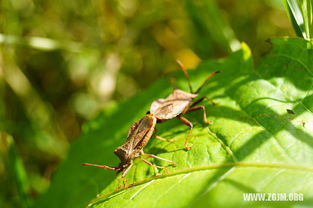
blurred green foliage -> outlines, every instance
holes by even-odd
[[[267,0],[252,2],[247,0],[229,1],[223,0],[213,1],[209,0],[185,1],[170,0],[156,1],[121,0],[64,1],[56,0],[1,0],[0,5],[0,127],[1,134],[0,149],[0,207],[24,207],[32,201],[23,199],[24,195],[31,199],[35,198],[49,187],[50,177],[61,159],[65,157],[68,147],[80,133],[82,123],[93,117],[102,109],[114,108],[115,104],[139,92],[161,77],[170,73],[176,69],[175,59],[180,59],[189,68],[195,67],[202,58],[223,57],[239,46],[240,41],[246,41],[251,47],[256,59],[266,51],[268,46],[264,41],[271,37],[293,35],[286,13],[280,0]],[[14,138],[14,153],[26,175],[27,185],[8,186],[13,179],[7,167],[10,162],[10,143],[7,138]]]

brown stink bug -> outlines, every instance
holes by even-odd
[[[150,113],[155,116],[158,122],[160,122],[171,119],[177,117],[185,124],[190,127],[190,129],[186,138],[184,146],[188,150],[192,148],[188,146],[188,140],[190,135],[193,128],[193,124],[187,119],[183,115],[189,112],[202,109],[203,111],[203,119],[206,124],[211,122],[207,120],[205,106],[196,104],[200,103],[205,98],[209,100],[206,96],[201,97],[194,101],[200,91],[207,82],[212,77],[217,73],[219,73],[219,71],[214,72],[209,75],[195,92],[193,92],[188,72],[180,61],[177,62],[184,74],[187,80],[190,92],[191,93],[178,89],[174,89],[172,93],[168,97],[164,99],[159,99],[153,102],[150,108]]]
[[[122,178],[124,178],[132,166],[133,164],[133,160],[138,157],[144,162],[149,165],[154,167],[157,171],[157,168],[164,168],[153,164],[140,156],[150,157],[160,159],[176,165],[175,162],[150,154],[145,154],[143,149],[146,145],[152,136],[154,132],[157,119],[152,114],[148,114],[131,126],[130,130],[129,128],[127,139],[125,143],[114,150],[114,152],[119,158],[121,162],[118,167],[114,167],[103,165],[99,165],[87,163],[80,164],[82,165],[99,167],[106,169],[115,170],[117,173],[122,172]]]

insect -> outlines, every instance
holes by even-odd
[[[149,165],[154,167],[157,172],[157,168],[163,168],[165,167],[157,166],[143,158],[142,156],[155,158],[166,161],[170,163],[175,166],[177,164],[170,160],[163,158],[157,156],[152,154],[145,154],[143,149],[147,144],[150,139],[154,133],[157,120],[153,115],[147,113],[143,118],[136,122],[132,125],[128,132],[127,139],[125,143],[114,150],[114,152],[119,158],[121,162],[118,167],[113,167],[105,165],[101,165],[86,163],[80,164],[86,166],[93,166],[102,168],[116,171],[117,173],[122,172],[122,178],[124,178],[133,165],[133,160],[138,157],[144,162]]]
[[[205,99],[211,100],[204,96],[194,101],[192,100],[197,97],[199,92],[208,81],[211,78],[217,73],[219,73],[219,71],[214,72],[209,75],[203,82],[198,89],[194,92],[191,85],[189,75],[183,64],[177,60],[177,62],[184,74],[187,80],[189,88],[190,93],[184,91],[179,89],[174,89],[172,93],[168,97],[164,99],[159,99],[153,102],[150,108],[150,113],[156,118],[158,122],[160,122],[171,119],[177,117],[186,125],[189,126],[190,129],[185,140],[184,146],[188,151],[192,148],[188,145],[188,141],[193,128],[193,124],[186,118],[182,116],[189,112],[199,110],[203,110],[203,120],[206,124],[211,122],[206,119],[206,111],[205,106],[201,105],[196,105]]]
[[[135,158],[139,158],[148,165],[153,166],[157,172],[157,168],[165,168],[153,164],[142,157],[142,156],[155,158],[166,161],[176,166],[176,163],[170,160],[151,154],[145,154],[143,149],[151,138],[155,130],[156,123],[171,119],[177,117],[183,122],[191,128],[185,140],[185,148],[190,149],[191,147],[187,146],[189,137],[193,127],[191,122],[182,116],[184,113],[202,109],[203,111],[203,119],[205,123],[209,123],[206,118],[206,114],[205,107],[202,105],[195,106],[207,97],[204,96],[193,102],[193,99],[199,95],[197,94],[210,78],[219,72],[214,72],[209,75],[198,89],[193,93],[188,73],[182,64],[178,62],[179,65],[187,79],[190,91],[190,93],[175,88],[172,93],[165,99],[159,99],[153,102],[149,112],[141,119],[132,125],[128,132],[127,139],[125,143],[114,150],[114,152],[119,158],[121,162],[117,167],[113,167],[105,165],[101,165],[86,163],[80,165],[93,166],[116,171],[117,173],[122,172],[122,178],[124,178],[133,165],[133,161]],[[168,140],[159,136],[155,137],[161,140],[170,142],[173,140]]]

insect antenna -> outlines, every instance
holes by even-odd
[[[80,164],[83,166],[92,166],[106,169],[115,170],[119,170],[119,168],[107,166],[105,165],[101,165],[86,163]]]
[[[220,73],[220,71],[216,71],[216,72],[211,73],[203,82],[200,86],[196,91],[195,94],[196,94],[205,86],[209,79],[213,77],[215,74]]]
[[[193,90],[191,84],[189,75],[185,67],[181,61],[180,60],[176,60],[176,62],[180,68],[183,72],[185,77],[187,80],[190,92],[193,93]]]

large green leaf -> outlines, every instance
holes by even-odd
[[[63,162],[55,176],[48,192],[38,200],[35,207],[84,207],[88,204],[93,207],[215,207],[299,207],[313,205],[313,90],[313,58],[312,43],[301,39],[274,39],[272,52],[262,59],[256,70],[253,65],[249,48],[244,43],[241,50],[234,53],[228,58],[223,60],[202,62],[198,68],[191,73],[192,83],[196,88],[209,73],[218,69],[223,72],[214,77],[201,93],[214,99],[217,105],[203,102],[207,109],[208,118],[214,122],[208,126],[201,121],[201,112],[190,113],[186,117],[194,123],[194,128],[190,142],[194,147],[189,151],[183,150],[184,139],[188,130],[177,118],[157,125],[158,135],[177,140],[171,144],[152,138],[144,151],[175,161],[178,167],[170,167],[166,162],[150,160],[154,163],[168,168],[156,176],[153,168],[136,159],[135,164],[127,176],[128,187],[117,190],[120,182],[111,171],[88,167],[79,167],[80,162],[90,162],[116,166],[118,162],[112,151],[125,140],[128,127],[135,121],[142,117],[152,101],[157,98],[166,96],[173,87],[167,80],[161,80],[146,91],[118,106],[109,113],[103,113],[85,126],[85,133],[72,145],[67,159]],[[281,193],[304,193],[304,202],[248,202],[243,200],[243,194],[252,192]],[[180,75],[176,85],[187,90],[187,84]]]

